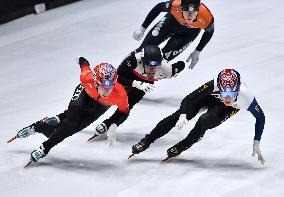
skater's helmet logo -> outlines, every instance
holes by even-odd
[[[157,60],[150,60],[149,65],[150,66],[158,66],[159,64]]]

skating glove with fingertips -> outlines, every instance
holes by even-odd
[[[264,157],[263,156],[261,152],[259,147],[260,141],[256,140],[254,140],[253,143],[253,151],[252,156],[254,157],[256,153],[258,156],[258,162],[259,160],[262,165],[266,164],[265,163]]]
[[[134,80],[132,84],[132,87],[134,87],[143,91],[146,93],[151,91],[155,88],[153,84],[148,83]]]
[[[175,129],[176,127],[179,131],[180,130],[189,123],[188,122],[188,121],[186,117],[186,114],[181,114],[178,121],[177,122],[175,126]]]
[[[190,55],[186,61],[187,62],[189,62],[191,59],[191,65],[190,63],[189,69],[193,69],[197,63],[198,63],[199,59],[200,52],[196,50],[194,50]]]
[[[144,34],[145,30],[145,28],[141,26],[140,28],[136,30],[133,34],[133,38],[138,41],[141,40]]]

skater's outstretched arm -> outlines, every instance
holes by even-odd
[[[148,14],[142,25],[142,27],[146,29],[158,15],[162,12],[168,12],[170,7],[170,1],[166,1],[168,2],[161,2],[159,3],[153,8],[152,9]]]
[[[168,12],[170,10],[170,6],[171,2],[169,1],[165,2],[162,2],[156,5],[148,14],[141,27],[138,28],[133,34],[133,38],[138,41],[142,39],[143,36],[145,31],[158,15],[163,12]]]
[[[263,131],[265,123],[265,116],[261,108],[258,104],[255,98],[251,104],[248,109],[248,111],[250,111],[256,119],[255,128],[255,133],[254,140],[259,140],[260,142]]]
[[[196,48],[197,51],[201,52],[206,45],[208,44],[212,37],[213,36],[215,27],[214,26],[214,19],[213,17],[211,23],[205,30],[205,32],[204,32],[198,45]]]

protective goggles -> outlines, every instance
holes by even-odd
[[[226,88],[224,91],[220,91],[221,97],[226,98],[226,97],[235,98],[238,96],[238,92],[236,91],[231,90],[230,88]]]
[[[146,73],[147,72],[155,72],[160,68],[160,64],[158,60],[149,60],[149,62],[144,65]]]
[[[113,89],[114,85],[113,80],[109,80],[105,79],[101,81],[103,82],[99,85],[100,87],[101,88],[106,91],[111,91]]]

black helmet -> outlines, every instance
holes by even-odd
[[[143,65],[146,66],[160,66],[162,61],[162,55],[161,51],[159,47],[154,45],[149,45],[145,47],[144,46],[144,50]]]
[[[189,10],[189,7],[193,7],[194,9],[194,11],[198,11],[200,6],[201,2],[200,0],[181,0],[181,6],[183,9],[184,10]]]

